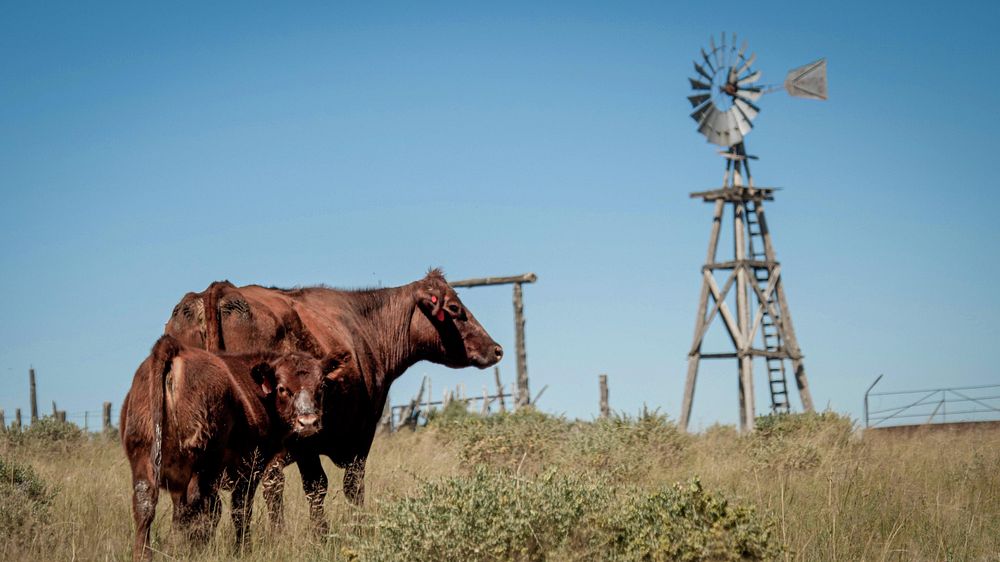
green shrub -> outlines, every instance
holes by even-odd
[[[635,419],[627,415],[620,415],[591,422],[579,422],[575,424],[569,440],[561,446],[566,451],[564,464],[608,472],[619,477],[635,478],[643,473],[665,465],[675,464],[683,457],[683,453],[691,439],[664,415],[654,412],[644,412]]]
[[[835,454],[849,446],[854,429],[854,422],[848,417],[827,411],[820,413],[783,414],[757,417],[755,431],[744,438],[747,456],[758,466],[779,467],[790,469],[808,469],[816,467],[822,462],[823,455]]]
[[[551,471],[537,479],[524,479],[507,472],[492,471],[480,466],[471,477],[455,477],[423,484],[414,495],[385,504],[373,525],[375,529],[356,549],[361,560],[458,561],[497,560],[527,561],[545,559],[547,554],[562,547],[583,529],[593,528],[583,520],[603,511],[610,498],[608,487],[571,477],[557,476]]]
[[[430,427],[436,428],[445,439],[457,442],[462,459],[473,465],[483,464],[512,469],[527,468],[535,472],[550,460],[558,445],[565,441],[572,424],[561,417],[550,416],[530,408],[522,408],[513,413],[485,416],[471,415],[450,417],[432,420]]]
[[[17,541],[26,537],[48,520],[49,510],[53,497],[52,493],[30,466],[17,463],[0,456],[0,537],[4,542]]]
[[[648,495],[637,495],[629,498],[608,524],[609,538],[605,559],[627,561],[704,561],[770,560],[780,554],[781,549],[773,540],[774,522],[767,518],[759,518],[752,507],[734,505],[721,495],[705,492],[699,480],[695,479],[686,485],[677,484]]]

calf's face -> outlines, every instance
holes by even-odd
[[[323,395],[325,363],[303,353],[290,353],[281,356],[274,360],[254,367],[252,375],[273,408],[272,414],[277,416],[288,437],[301,438],[313,435],[321,429],[321,418]]]

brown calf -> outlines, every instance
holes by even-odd
[[[123,447],[130,462],[133,478],[133,511],[136,527],[133,560],[151,560],[150,532],[160,487],[168,490],[174,505],[173,520],[194,543],[205,543],[213,534],[221,512],[218,490],[223,477],[232,483],[232,513],[238,549],[246,542],[252,506],[252,498],[265,465],[288,443],[318,433],[322,422],[323,374],[339,367],[334,361],[321,361],[302,353],[215,354],[183,345],[171,336],[162,336],[136,372],[132,386],[123,403],[120,424]]]

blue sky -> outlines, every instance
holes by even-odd
[[[767,212],[816,403],[858,416],[865,387],[881,372],[885,390],[1000,382],[996,365],[1000,226],[993,208],[1000,75],[995,56],[997,4],[973,3],[916,9],[913,3],[740,4],[596,3],[369,3],[356,8],[315,3],[160,6],[4,3],[0,26],[0,409],[27,408],[27,369],[36,366],[43,411],[55,400],[73,415],[112,400],[116,407],[178,298],[217,279],[282,286],[322,283],[346,287],[403,284],[440,265],[452,278],[536,272],[540,281],[525,290],[529,372],[534,392],[548,384],[541,408],[585,419],[597,414],[597,373],[609,374],[612,407],[634,413],[645,404],[677,416],[710,222],[710,207],[688,198],[688,192],[713,187],[721,180],[721,159],[694,129],[687,100],[691,61],[710,34],[734,30],[751,43],[766,82],[780,82],[788,68],[827,56],[831,98],[823,103],[770,94],[747,142],[757,183],[784,187]],[[736,422],[736,365],[717,362],[702,368],[692,423]],[[509,288],[464,290],[462,297],[499,342],[514,349]],[[478,393],[491,374],[419,364],[393,386],[397,401],[414,394],[423,374],[432,377],[435,393],[459,383]],[[500,365],[505,380],[514,380],[513,353]],[[763,414],[768,398],[759,384],[758,409]]]

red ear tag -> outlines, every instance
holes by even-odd
[[[445,313],[442,309],[437,313],[436,317],[438,321],[444,321],[445,317]]]
[[[431,302],[433,303],[437,303],[438,300],[436,296],[432,295],[431,298]]]

